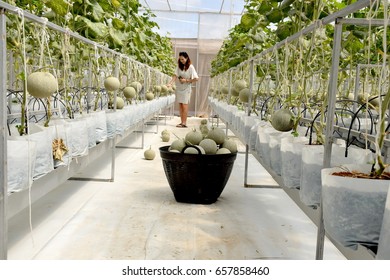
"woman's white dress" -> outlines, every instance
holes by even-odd
[[[176,80],[176,92],[175,90],[176,97],[176,101],[179,103],[188,104],[190,101],[192,89],[192,87],[191,89],[192,83],[181,83],[179,79],[179,77],[181,77],[185,79],[197,79],[199,78],[197,73],[193,65],[191,64],[187,70],[188,71],[184,71],[177,67],[176,69],[176,73],[175,73],[178,78]]]

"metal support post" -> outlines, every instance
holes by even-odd
[[[145,138],[144,140],[145,136],[144,138],[145,132],[145,119],[142,119],[142,130],[141,134],[142,132],[141,136],[142,134],[141,138],[142,136],[141,146],[142,150],[144,148]]]
[[[251,107],[253,91],[254,75],[254,62],[252,59],[250,62],[250,72],[249,91],[249,97],[247,107],[247,116],[250,116],[251,114]],[[245,161],[244,180],[244,186],[247,187],[248,187],[247,179],[248,175],[248,164],[249,150],[249,146],[246,142],[245,147],[246,145],[245,157]]]
[[[115,167],[116,155],[115,151],[116,141],[116,134],[115,134],[112,140],[111,147],[111,182],[114,182],[115,172]],[[121,57],[120,56],[116,56],[115,63],[114,76],[118,78],[120,80],[119,74],[120,70]],[[116,97],[117,99],[117,89],[114,93],[114,111],[116,111],[117,102]]]
[[[326,136],[324,145],[324,149],[323,168],[329,168],[330,166],[332,148],[333,138],[334,117],[337,88],[337,84],[339,68],[340,57],[341,49],[342,29],[342,25],[338,18],[335,21],[335,28],[333,45],[332,60],[328,92],[327,116],[326,127]],[[323,254],[325,234],[324,224],[323,220],[322,201],[319,208],[319,221],[317,235],[316,260],[323,259]]]
[[[6,128],[7,112],[6,108],[7,74],[8,76],[6,65],[6,18],[4,9],[0,9],[0,161],[1,165],[0,178],[0,259],[3,260],[7,259],[8,228],[7,211],[7,204],[8,198],[7,187],[8,183],[7,176],[7,139]]]
[[[88,80],[87,97],[87,114],[90,113],[92,105],[91,107],[92,94],[91,96],[92,89],[93,75],[93,64],[91,59],[89,59],[88,76]]]
[[[229,73],[228,94],[227,101],[228,101],[227,103],[229,106],[231,98],[232,80],[232,70],[230,70]],[[226,123],[226,135],[228,135],[228,127],[229,123],[227,121]]]
[[[247,107],[247,116],[250,116],[251,114],[251,107],[253,98],[253,94],[254,76],[254,60],[251,60],[250,63],[250,73],[249,90],[249,95]]]

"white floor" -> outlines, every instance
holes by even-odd
[[[165,128],[182,138],[190,129],[199,125],[200,119],[190,118],[188,124],[189,128],[176,128],[178,117],[160,121],[158,133],[154,124],[147,127],[150,132],[145,134],[145,148],[152,147],[158,156],[152,161],[148,161],[143,158],[143,149],[116,148],[115,182],[82,181],[70,180],[57,188],[31,207],[31,227],[28,208],[9,221],[9,259],[80,260],[103,260],[107,259],[122,260],[130,259],[137,260],[186,260],[193,259],[204,260],[285,259],[308,260],[315,259],[317,228],[282,189],[262,188],[244,188],[244,156],[242,143],[230,178],[223,193],[216,203],[209,205],[201,205],[176,203],[164,173],[158,147],[168,145],[160,140],[160,131]],[[111,154],[107,153],[98,162],[92,163],[87,169],[80,173],[80,177],[109,178],[111,170]],[[253,157],[249,159],[248,183],[268,185],[276,184],[272,178]],[[326,241],[324,251],[324,259],[346,259],[330,242]],[[120,145],[125,146],[139,146],[141,139],[139,133],[134,133]],[[176,138],[171,133],[171,141]]]

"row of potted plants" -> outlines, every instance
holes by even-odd
[[[7,141],[8,175],[8,194],[21,191],[28,188],[37,179],[49,173],[56,168],[60,166],[66,166],[79,157],[88,155],[90,149],[103,142],[118,136],[122,136],[132,131],[139,124],[143,122],[149,117],[159,112],[174,103],[175,95],[170,95],[141,103],[127,105],[120,110],[111,110],[109,109],[92,112],[88,114],[81,114],[75,115],[73,119],[56,117],[52,119],[48,126],[44,126],[42,122],[38,123],[33,122],[28,125],[29,131],[28,135],[19,136],[15,125],[10,127],[10,131],[14,131],[13,136],[9,136]]]
[[[257,154],[266,169],[271,170],[273,175],[280,177],[285,187],[295,189],[299,192],[301,203],[307,206],[316,208],[323,204],[325,228],[329,235],[337,242],[349,248],[356,249],[358,244],[363,245],[376,252],[382,228],[384,210],[389,184],[387,180],[373,180],[369,178],[350,178],[343,176],[333,176],[348,171],[361,172],[369,174],[375,156],[373,152],[367,149],[362,149],[353,145],[347,147],[345,139],[340,138],[335,141],[332,148],[332,155],[331,168],[323,168],[324,145],[309,145],[308,126],[298,126],[299,136],[294,136],[291,131],[283,132],[276,130],[269,121],[262,120],[259,116],[253,115],[249,116],[243,111],[235,109],[225,102],[210,97],[209,101],[214,112],[219,115],[240,138],[250,147],[250,152]]]

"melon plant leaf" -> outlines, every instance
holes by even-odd
[[[117,18],[113,18],[112,20],[112,24],[114,28],[120,30],[124,30],[126,26],[124,22],[121,20]]]
[[[95,1],[91,3],[91,7],[92,9],[91,14],[92,18],[96,21],[102,21],[104,17],[105,13],[103,9],[99,4],[99,3]]]
[[[123,33],[113,28],[110,28],[108,32],[109,34],[109,36],[112,41],[112,45],[110,44],[111,47],[115,49],[124,44],[123,40],[124,38]]]
[[[101,38],[105,37],[108,31],[108,30],[107,26],[103,23],[99,22],[93,22],[88,19],[83,17],[81,19],[86,25],[89,30],[89,35],[90,35],[95,38]]]
[[[50,0],[45,3],[47,7],[52,9],[54,13],[60,16],[65,16],[67,13],[69,6],[69,4],[62,0]]]

